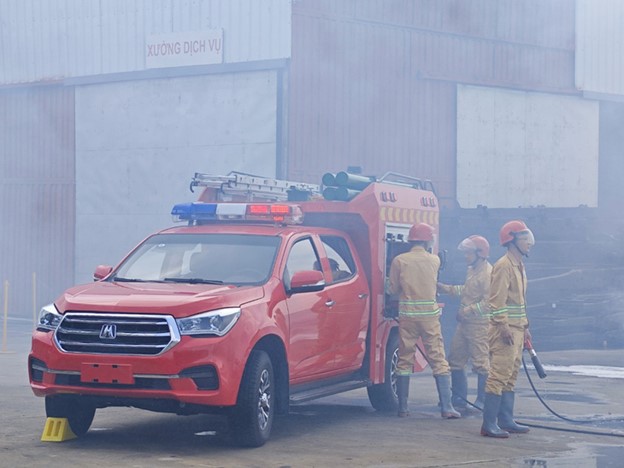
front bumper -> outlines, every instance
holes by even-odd
[[[172,406],[181,408],[187,405],[197,405],[219,407],[235,405],[245,363],[244,350],[226,344],[235,336],[221,337],[195,338],[186,336],[175,346],[162,354],[151,356],[70,353],[60,351],[54,342],[53,333],[36,331],[33,336],[31,352],[29,356],[29,376],[32,389],[36,396],[45,396],[61,394],[77,394],[95,399],[99,406],[150,406],[149,400],[172,401]]]

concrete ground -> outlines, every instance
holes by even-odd
[[[553,416],[535,396],[526,375],[522,373],[518,381],[516,411],[517,420],[533,425],[530,433],[499,441],[479,436],[480,414],[470,415],[460,420],[441,420],[436,403],[435,384],[428,370],[412,378],[410,392],[411,417],[400,419],[394,415],[375,412],[369,405],[365,390],[357,390],[293,408],[291,414],[276,419],[271,440],[259,449],[243,449],[230,445],[220,437],[224,421],[212,416],[177,416],[123,408],[99,409],[90,430],[84,438],[61,442],[41,442],[45,420],[43,399],[33,396],[28,383],[26,366],[29,343],[28,324],[13,323],[11,333],[0,354],[0,467],[111,467],[326,467],[349,466],[378,467],[457,467],[474,466],[488,468],[538,466],[557,467],[624,467],[624,352],[617,350],[572,351],[539,353],[549,375],[541,381],[530,367],[529,373],[539,393],[554,411],[568,418],[592,421],[587,423],[566,422]],[[474,388],[477,378],[470,375],[470,385]]]

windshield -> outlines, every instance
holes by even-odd
[[[262,284],[267,280],[271,272],[280,241],[280,237],[270,236],[228,234],[161,234],[150,237],[134,251],[111,277],[110,281],[129,282],[140,282],[145,281],[220,284]]]

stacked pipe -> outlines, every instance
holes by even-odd
[[[323,190],[323,197],[328,200],[349,201],[357,195],[371,183],[376,181],[375,177],[352,174],[343,171],[336,174],[330,173],[325,173],[322,178],[322,182],[325,188]]]

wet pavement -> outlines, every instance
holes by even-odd
[[[433,381],[428,370],[412,378],[410,388],[411,418],[402,418],[374,411],[368,402],[365,390],[352,391],[293,408],[291,414],[276,419],[272,436],[266,446],[255,449],[241,449],[232,445],[223,437],[225,421],[213,416],[177,416],[124,408],[98,409],[92,428],[83,438],[60,443],[40,441],[45,421],[43,399],[34,397],[28,384],[26,365],[30,331],[28,321],[9,321],[11,332],[0,356],[0,467],[122,466],[137,467],[309,467],[365,466],[372,467],[459,467],[474,466],[483,468],[518,467],[622,467],[624,463],[624,352],[619,349],[538,352],[548,376],[539,380],[526,355],[529,378],[523,372],[517,382],[516,419],[531,426],[530,433],[499,440],[479,436],[481,417],[475,412],[458,421],[441,420]],[[469,375],[471,394],[476,384],[476,376]],[[536,396],[531,383],[544,402]]]

